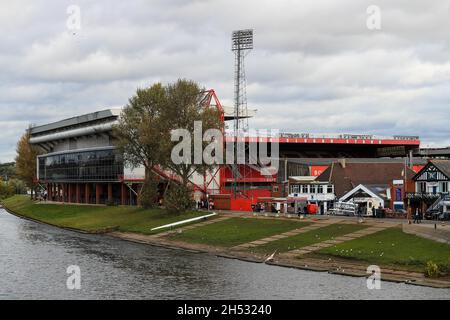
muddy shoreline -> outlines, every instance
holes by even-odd
[[[354,260],[336,259],[329,260],[325,259],[305,257],[306,258],[292,258],[282,254],[275,256],[274,260],[265,262],[267,256],[253,253],[234,250],[227,248],[222,248],[200,244],[196,244],[169,240],[164,237],[151,236],[122,232],[113,232],[106,235],[132,242],[162,247],[169,249],[190,251],[188,252],[211,254],[220,257],[230,259],[235,259],[247,262],[256,263],[265,263],[276,266],[304,270],[329,273],[354,277],[368,277],[367,268],[369,264],[359,261]],[[411,284],[436,288],[450,288],[450,281],[446,279],[435,279],[427,278],[421,273],[387,267],[380,266],[382,270],[382,280],[390,282]]]

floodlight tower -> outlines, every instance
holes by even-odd
[[[246,55],[253,47],[253,29],[241,30],[233,31],[232,36],[232,50],[235,54],[235,60],[234,97],[235,101],[234,120],[234,136],[237,137],[240,132],[246,132],[248,129],[248,114],[246,94],[246,83],[244,63],[244,59]]]
[[[239,136],[245,136],[248,132],[248,114],[246,92],[246,81],[244,63],[244,59],[246,55],[253,47],[253,29],[246,29],[242,30],[233,31],[232,36],[232,50],[235,54],[234,100],[234,125],[233,130],[234,138],[236,142]],[[238,169],[241,167],[237,163],[231,166],[234,179],[233,186],[235,199],[238,192],[237,180],[243,177],[244,187],[245,190],[245,179],[247,175],[245,171],[247,170],[246,165],[242,166],[242,170]],[[239,154],[238,145],[235,142],[235,157]]]

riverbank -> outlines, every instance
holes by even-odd
[[[168,216],[160,210],[147,210],[129,207],[82,206],[34,203],[25,197],[14,197],[3,201],[4,208],[17,215],[58,226],[93,233],[100,233],[130,241],[153,245],[199,252],[204,252],[220,256],[261,263],[265,261],[269,255],[275,252],[274,259],[266,263],[287,267],[319,271],[361,277],[366,277],[368,264],[376,264],[380,266],[383,280],[444,288],[450,287],[450,278],[426,278],[423,273],[423,267],[429,259],[442,264],[450,258],[450,246],[403,233],[398,223],[390,223],[385,221],[367,222],[360,224],[356,221],[345,221],[334,218],[328,219],[320,219],[309,218],[304,220],[283,218],[257,217],[246,214],[238,215],[222,214],[216,219],[195,223],[172,230],[155,233],[150,228],[204,214],[203,212],[194,212],[186,215]]]
[[[37,202],[31,201],[27,196],[15,196],[1,201],[5,209],[17,215],[56,226],[71,229],[79,230],[90,233],[103,233],[115,230],[115,231],[132,232],[151,235],[158,233],[150,229],[163,225],[176,222],[182,220],[198,217],[205,213],[194,211],[179,215],[170,215],[160,208],[149,209],[127,206],[108,206],[59,204],[43,202]]]

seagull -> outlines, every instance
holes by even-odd
[[[274,256],[275,256],[277,250],[276,250],[263,262],[267,263],[266,262],[272,261],[274,260]]]

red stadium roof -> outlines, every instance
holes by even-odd
[[[362,145],[366,144],[369,145],[401,145],[420,146],[420,139],[416,136],[385,136],[367,135],[345,134],[318,134],[296,133],[279,133],[281,134],[270,136],[266,135],[262,136],[248,136],[238,137],[238,141],[253,142],[273,142],[284,143],[307,144],[355,144]],[[236,141],[236,137],[228,135],[226,137],[226,141]]]

